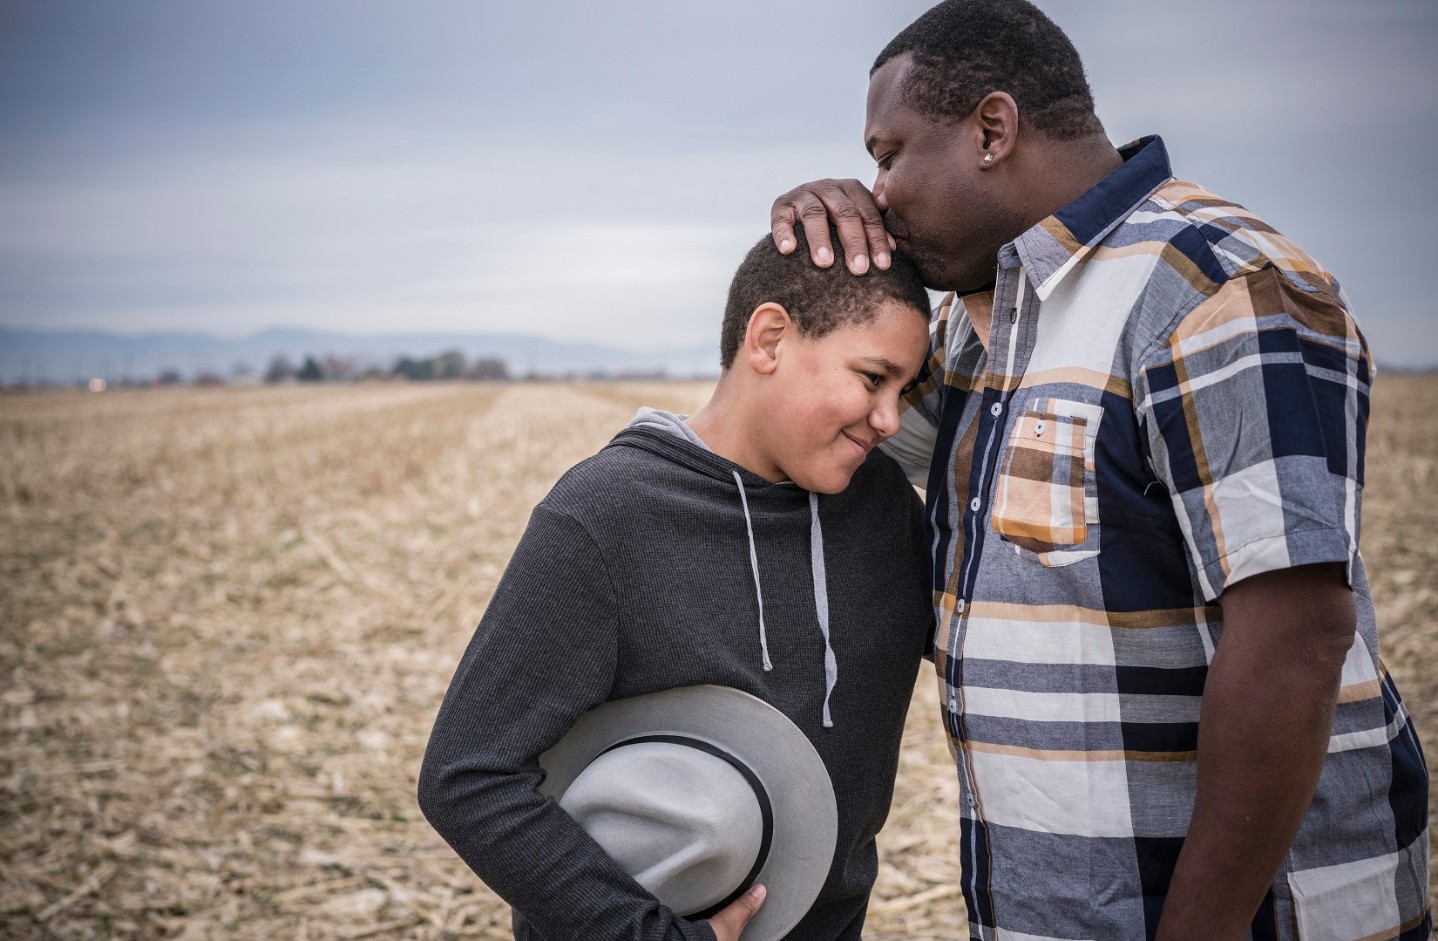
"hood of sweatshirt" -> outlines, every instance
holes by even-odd
[[[758,645],[764,671],[772,670],[764,618],[764,605],[759,563],[759,549],[755,541],[750,505],[750,494],[762,494],[766,500],[782,506],[790,503],[795,513],[808,506],[811,569],[817,625],[824,641],[825,694],[822,721],[823,727],[833,727],[829,699],[838,677],[838,665],[830,642],[829,603],[821,519],[818,494],[806,491],[790,481],[774,483],[714,453],[685,422],[685,416],[642,406],[628,425],[606,447],[636,447],[665,458],[733,487],[736,498],[736,508],[744,516],[758,613]]]

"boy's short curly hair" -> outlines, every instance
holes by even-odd
[[[772,302],[783,306],[803,335],[817,339],[842,326],[865,324],[876,318],[881,304],[887,301],[901,303],[927,319],[931,305],[917,268],[904,256],[896,252],[887,271],[872,266],[865,275],[851,275],[840,258],[829,268],[819,268],[812,263],[802,228],[795,230],[796,246],[789,255],[781,254],[767,233],[749,251],[732,277],[721,331],[720,350],[721,367],[726,370],[732,365],[742,344],[751,315],[762,304]],[[831,225],[830,236],[833,245],[839,242]]]
[[[1019,106],[1020,118],[1044,136],[1067,141],[1103,131],[1079,54],[1065,33],[1033,4],[1022,0],[946,0],[928,10],[891,40],[874,62],[871,75],[890,60],[906,54],[913,58],[903,91],[905,102],[916,111],[938,121],[960,121],[969,115],[983,97],[993,91],[1008,92]]]

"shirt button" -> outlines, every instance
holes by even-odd
[[[990,411],[992,415],[996,417],[1002,414],[1003,408],[1002,404],[996,402],[991,405]]]
[[[1042,421],[1038,421],[1035,425],[1035,432],[1036,436],[1042,436],[1046,424]]]
[[[959,614],[963,614],[966,608],[966,599],[960,598],[957,602],[956,609]]]
[[[980,499],[976,497],[971,500],[969,504],[971,511],[977,512],[981,505]]]
[[[951,696],[948,701],[948,708],[951,713],[956,713],[958,709],[956,698]]]

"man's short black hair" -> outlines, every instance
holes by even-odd
[[[905,103],[920,113],[941,121],[960,121],[969,115],[985,95],[998,90],[1010,94],[1019,107],[1020,119],[1048,138],[1067,141],[1103,131],[1095,112],[1093,99],[1078,52],[1064,32],[1028,0],[943,0],[899,33],[876,58],[871,74],[892,59],[908,53],[913,59],[903,90]]]
[[[729,288],[720,341],[721,367],[728,370],[742,345],[751,315],[761,305],[772,302],[783,306],[803,336],[818,339],[842,326],[865,324],[875,319],[883,302],[896,302],[908,307],[927,320],[930,311],[929,298],[917,269],[905,256],[895,253],[887,271],[873,267],[864,275],[851,275],[840,258],[828,269],[813,265],[802,228],[795,230],[796,246],[788,256],[780,253],[768,233],[752,247],[736,271]],[[838,246],[837,234],[830,228],[831,243]]]

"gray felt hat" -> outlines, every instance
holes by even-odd
[[[676,913],[696,920],[713,915],[757,881],[768,887],[766,901],[744,930],[741,941],[776,941],[793,928],[810,909],[832,866],[838,828],[833,785],[818,753],[799,728],[781,712],[756,697],[732,688],[705,685],[673,689],[603,704],[582,716],[562,740],[538,759],[547,776],[539,790],[555,798],[626,871]]]

